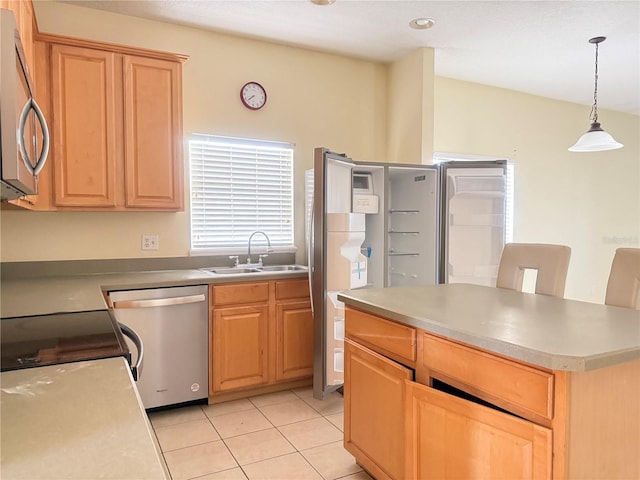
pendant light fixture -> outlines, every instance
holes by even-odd
[[[579,138],[577,142],[567,150],[574,152],[586,152],[612,150],[620,148],[624,145],[616,141],[612,136],[602,129],[598,121],[597,98],[598,66],[598,45],[606,39],[606,37],[593,37],[588,42],[595,45],[595,77],[594,100],[590,114],[591,126],[589,130]]]

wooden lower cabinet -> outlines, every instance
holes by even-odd
[[[405,468],[405,427],[404,408],[406,400],[406,386],[412,378],[412,371],[407,368],[349,340],[345,340],[344,429],[344,444],[346,449],[355,456],[358,462],[378,479],[407,479]]]
[[[406,425],[410,425],[410,439],[407,451],[411,470],[405,478],[426,479],[444,479],[448,478],[471,479],[550,479],[552,470],[552,430],[515,416],[412,382],[407,382]]]
[[[213,327],[211,340],[213,355],[213,391],[218,392],[268,383],[268,305],[263,305],[219,308],[214,310]]]
[[[289,279],[212,285],[210,292],[210,368],[209,389],[210,401],[214,398],[223,398],[219,395],[247,392],[257,395],[256,388],[278,389],[278,384],[291,387],[293,383],[308,379],[313,375],[313,318],[310,304],[308,283],[306,279]]]
[[[309,300],[278,303],[276,307],[276,381],[293,379],[313,375],[313,317]]]

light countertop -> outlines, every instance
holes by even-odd
[[[101,360],[80,362],[10,371],[0,373],[1,439],[0,476],[7,479],[88,479],[93,478],[116,479],[170,479],[169,475],[157,442],[131,378],[128,366],[123,356]]]
[[[404,287],[380,289],[362,289],[346,291],[339,294],[338,299],[355,308],[458,341],[549,369],[573,371],[586,371],[640,359],[640,311],[501,289],[467,284],[448,284],[420,287]]]
[[[98,310],[107,308],[103,293],[108,291],[193,285],[202,285],[214,283],[261,281],[283,278],[306,277],[307,271],[267,272],[244,274],[212,275],[197,269],[93,274],[62,276],[52,276],[7,280],[3,280],[0,291],[0,318],[17,316],[38,315],[61,312]]]
[[[1,396],[0,401],[0,477],[10,479],[88,479],[92,478],[129,479],[170,479],[156,440],[137,392],[133,385],[129,368],[123,357],[56,365],[4,372],[0,373]],[[109,291],[235,282],[253,282],[307,276],[305,271],[215,275],[196,269],[69,275],[3,279],[0,291],[0,318],[9,317],[107,309],[104,293]]]

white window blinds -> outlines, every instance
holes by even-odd
[[[293,149],[291,144],[195,134],[189,140],[189,149],[191,188],[191,247],[193,251],[239,247],[246,248],[250,233],[259,230],[263,231],[269,236],[272,246],[293,246]]]
[[[514,164],[507,164],[506,185],[505,214],[505,243],[512,243],[514,236],[514,187],[515,177]]]

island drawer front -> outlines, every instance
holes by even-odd
[[[553,415],[554,377],[552,373],[540,370],[439,338],[423,333],[422,363],[434,377],[440,377],[438,373],[445,375],[440,380],[458,382],[453,385],[520,415],[532,414],[551,420]]]
[[[400,362],[407,362],[414,365],[417,357],[416,344],[417,333],[416,329],[387,320],[347,307],[346,314],[345,336],[377,352]]]
[[[276,300],[294,299],[301,298],[309,298],[309,280],[306,278],[282,280],[275,282],[276,287]]]
[[[269,296],[269,287],[268,282],[257,282],[255,283],[238,283],[222,285],[214,285],[212,289],[213,306],[240,304],[259,303],[268,302]]]

